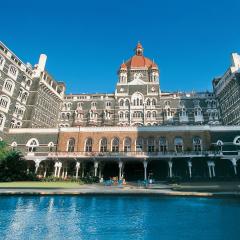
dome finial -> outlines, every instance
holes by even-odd
[[[139,56],[142,56],[143,54],[143,48],[139,40],[138,43],[135,49],[135,54]]]

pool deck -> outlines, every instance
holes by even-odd
[[[70,188],[52,187],[0,187],[0,196],[7,195],[139,195],[172,196],[179,196],[212,197],[235,197],[240,198],[240,183],[236,182],[232,183],[230,182],[228,183],[194,183],[188,183],[179,185],[171,184],[157,184],[151,185],[147,188],[137,186],[133,184],[129,184],[125,186],[106,186],[99,184],[89,184],[79,185],[79,187]]]

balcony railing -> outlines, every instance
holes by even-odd
[[[189,151],[177,152],[173,151],[161,152],[149,152],[133,151],[125,152],[121,151],[117,152],[87,152],[80,151],[76,152],[26,152],[26,156],[30,157],[32,156],[36,157],[57,158],[132,158],[130,157],[137,158],[171,158],[192,157],[219,157],[232,155],[239,155],[238,151],[227,152],[201,151]]]

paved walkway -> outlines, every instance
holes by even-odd
[[[217,191],[219,192],[211,191],[207,191],[203,192],[190,190],[190,191],[181,190],[181,191],[171,189],[174,186],[165,184],[154,185],[148,188],[132,186],[133,185],[121,186],[105,186],[98,184],[93,184],[91,185],[82,185],[77,188],[0,188],[0,195],[154,195],[177,196],[185,196],[208,197],[221,197],[225,196],[234,197],[240,197],[240,190],[236,191]]]

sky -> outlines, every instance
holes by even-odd
[[[162,0],[123,0],[119,1],[109,0],[92,0],[84,1],[80,0],[56,1],[46,0],[32,1],[28,0],[22,1],[11,0],[13,1],[2,1],[0,7],[1,16],[0,39],[10,49],[24,62],[29,62],[33,65],[37,63],[40,54],[45,53],[48,57],[46,69],[57,81],[64,81],[67,86],[67,93],[113,93],[117,82],[117,71],[123,60],[129,59],[134,53],[134,49],[138,41],[142,43],[144,50],[144,55],[155,61],[160,69],[160,87],[162,91],[212,91],[211,81],[215,77],[223,74],[231,64],[230,59],[231,52],[240,52],[239,10],[240,6],[240,0],[200,0],[174,0],[170,1]]]

